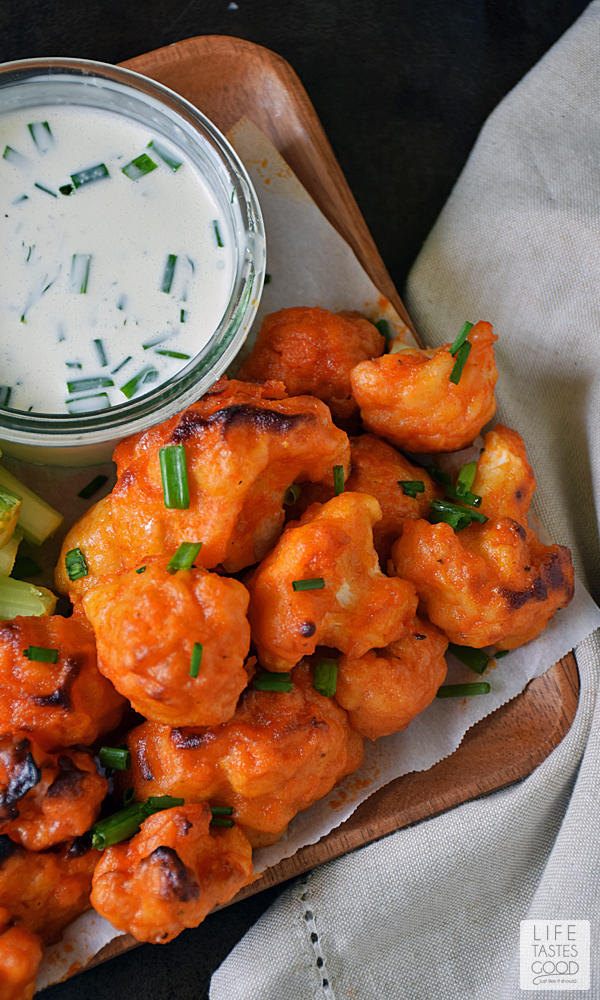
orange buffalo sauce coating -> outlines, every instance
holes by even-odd
[[[94,874],[91,901],[95,909],[118,929],[132,934],[140,941],[167,943],[188,927],[196,927],[215,905],[225,903],[252,879],[252,851],[247,839],[239,828],[209,827],[212,812],[206,803],[175,807],[155,814],[145,820],[139,833],[129,841],[106,848]]]
[[[265,317],[262,323],[253,352],[243,365],[239,373],[239,379],[255,381],[274,379],[283,381],[290,395],[310,394],[326,402],[335,417],[345,420],[357,413],[358,407],[352,395],[350,372],[360,361],[381,356],[386,342],[374,325],[356,312],[334,313],[319,307],[295,307],[280,310]]]
[[[116,573],[139,566],[147,555],[172,555],[182,542],[197,541],[203,545],[196,564],[211,568],[221,564],[227,572],[235,572],[262,559],[280,536],[284,520],[283,500],[288,487],[294,482],[327,479],[333,483],[333,467],[341,464],[347,474],[349,463],[349,444],[346,434],[334,426],[328,408],[318,399],[306,396],[287,398],[282,383],[255,384],[221,378],[199,402],[161,424],[121,442],[114,453],[119,478],[112,494],[91,508],[67,533],[54,576],[58,590],[80,594],[91,580],[69,581],[63,559],[69,550],[78,546],[87,560],[91,577]],[[160,448],[176,444],[185,448],[190,498],[190,508],[183,510],[165,508],[159,454]]]
[[[79,915],[90,907],[90,895],[93,871],[101,853],[88,848],[85,842],[79,841],[48,852],[32,852],[17,846],[7,836],[0,838],[0,906],[8,910],[15,924],[26,928],[39,936],[46,945],[58,941],[67,925]]]
[[[293,672],[294,687],[290,693],[260,691],[249,688],[242,695],[234,718],[220,726],[207,729],[176,728],[147,722],[128,733],[127,742],[132,755],[132,770],[118,777],[123,789],[133,784],[136,799],[145,801],[149,796],[167,794],[184,798],[187,803],[208,800],[213,805],[233,806],[233,818],[244,831],[253,846],[261,846],[278,841],[295,813],[307,808],[330,791],[337,781],[360,766],[363,758],[363,739],[350,728],[346,714],[333,699],[323,697],[312,687],[313,673],[309,663],[303,662]]]
[[[536,486],[536,482],[533,470],[527,459],[524,441],[517,432],[503,425],[497,426],[484,437],[484,450],[478,459],[476,475],[471,488],[472,493],[482,496],[481,512],[492,518],[511,517],[525,527],[527,515]]]
[[[468,339],[473,345],[458,384],[449,381],[456,359],[450,353],[448,344],[432,352],[424,352],[412,347],[358,364],[351,372],[352,391],[358,403],[365,428],[412,452],[421,453],[456,451],[471,444],[481,429],[497,410],[494,389],[498,376],[494,356],[495,335],[489,322],[478,322],[470,332]]]
[[[371,650],[361,657],[342,656],[338,662],[336,700],[349,712],[350,725],[363,736],[373,740],[406,728],[412,720],[430,704],[446,676],[446,662],[444,656],[449,642],[443,633],[422,616],[416,616],[402,638],[384,648]]]
[[[91,753],[81,750],[64,750],[57,754],[47,754],[31,739],[21,734],[14,736],[6,734],[0,737],[0,832],[30,850],[38,851],[81,836],[88,831],[99,815],[101,804],[108,791],[108,781],[99,775]]]
[[[201,568],[168,573],[168,557],[148,557],[143,572],[131,571],[115,578],[97,578],[97,585],[84,594],[82,601],[85,612],[95,629],[100,670],[131,703],[134,709],[149,719],[173,725],[217,725],[234,715],[238,697],[249,680],[243,664],[250,647],[250,627],[246,617],[249,595],[244,586],[236,580],[222,577]],[[189,676],[195,644],[202,645],[200,668],[197,677]]]
[[[414,519],[427,516],[431,500],[442,497],[443,493],[424,468],[413,464],[403,455],[376,435],[366,434],[351,439],[351,472],[345,484],[345,491],[363,493],[373,496],[380,503],[382,518],[373,524],[373,543],[383,569],[387,567],[392,545],[401,533],[404,520],[407,516]],[[297,502],[290,510],[291,518],[299,518],[313,502],[325,503],[334,496],[333,486],[323,483],[310,483],[303,486]],[[415,481],[424,483],[424,491],[413,497],[404,493],[399,481]]]
[[[43,949],[40,937],[23,927],[9,926],[0,931],[0,1000],[31,1000],[35,992],[37,971],[42,958]],[[10,913],[0,908],[0,926],[9,922]]]
[[[58,616],[46,617],[17,617],[9,621],[0,622],[0,733],[31,733],[41,748],[49,750],[78,743],[89,745],[101,735],[114,729],[120,720],[126,702],[97,669],[94,637],[91,628],[79,621]],[[23,653],[30,645],[59,650],[58,663],[39,662],[28,659]]]
[[[305,655],[311,655],[319,644],[334,647],[350,655],[359,656],[371,648],[385,645],[398,638],[415,613],[417,600],[413,585],[401,580],[391,580],[381,572],[373,543],[372,526],[382,517],[378,501],[366,494],[345,492],[323,505],[315,504],[304,514],[299,524],[290,523],[277,545],[260,565],[248,583],[250,594],[249,618],[259,662],[270,670],[287,671]],[[295,591],[292,583],[316,578],[324,581],[324,588]]]

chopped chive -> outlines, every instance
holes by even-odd
[[[52,133],[48,121],[36,123],[29,123],[28,128],[35,144],[39,150],[43,153],[47,152],[51,147],[53,139]]]
[[[283,673],[270,672],[265,670],[253,678],[252,684],[255,689],[261,691],[269,691],[286,693],[290,693],[293,688],[293,684],[290,673]]]
[[[92,378],[85,378],[67,382],[68,392],[73,393],[84,392],[91,391],[95,389],[114,386],[114,381],[107,377],[94,377]]]
[[[344,470],[342,465],[337,465],[333,467],[333,479],[335,495],[336,497],[344,492]]]
[[[301,493],[301,488],[298,484],[293,484],[286,490],[283,501],[284,505],[289,506],[293,505],[297,500]]]
[[[29,556],[18,556],[15,561],[10,575],[15,579],[27,579],[41,573],[41,569]]]
[[[180,311],[180,322],[183,323],[186,321],[185,318],[185,310],[183,307]]]
[[[446,685],[439,688],[436,697],[439,698],[464,697],[487,694],[490,692],[491,688],[490,684],[486,682],[477,682],[473,683],[450,685]]]
[[[101,339],[94,339],[93,342],[96,348],[99,357],[100,363],[102,367],[107,367],[108,363],[103,343]]]
[[[86,294],[87,292],[91,261],[91,255],[87,254],[73,254],[69,284],[69,293]]]
[[[132,803],[129,789],[125,794],[128,800],[129,804],[111,816],[99,821],[92,826],[92,847],[101,850],[127,839],[138,833],[144,820],[154,813],[177,806],[185,805],[184,798],[175,798],[168,795],[149,797],[146,803]]]
[[[454,513],[449,511],[436,511],[434,510],[430,512],[430,523],[434,524],[439,523],[446,523],[452,527],[455,532],[462,530],[470,526],[472,522],[467,513],[463,514]]]
[[[482,496],[468,492],[463,492],[456,488],[448,484],[445,488],[445,493],[450,499],[475,507],[480,507],[482,500]]]
[[[72,184],[67,184],[59,187],[59,191],[62,195],[66,196],[70,196],[74,192],[75,188]]]
[[[172,357],[178,359],[190,359],[190,355],[180,352],[164,349],[156,349],[154,352],[162,356]]]
[[[172,335],[171,333],[165,333],[159,337],[152,340],[143,344],[142,345],[143,350],[147,350],[160,344],[166,340],[170,339]]]
[[[145,804],[144,803],[146,809],[150,814],[156,812],[169,808],[181,806],[185,804],[185,799],[174,797],[168,795],[156,796],[150,796]]]
[[[8,407],[11,394],[12,390],[10,386],[0,386],[0,406],[4,407]]]
[[[452,480],[449,474],[442,470],[433,466],[430,471],[433,478],[441,485],[452,485]]]
[[[71,174],[71,179],[76,189],[86,184],[100,180],[110,176],[107,167],[102,163],[93,167]]]
[[[30,260],[33,248],[33,246],[29,246],[28,251],[27,257],[26,260],[26,264]]]
[[[65,557],[65,567],[69,578],[71,582],[89,575],[89,568],[85,556],[78,547],[68,551]]]
[[[221,237],[219,229],[217,220],[213,221],[213,225],[218,247],[223,248],[224,246]]]
[[[165,293],[169,293],[172,285],[177,259],[177,255],[169,254],[167,258],[163,275],[161,287],[161,291]]]
[[[163,494],[165,507],[169,509],[188,509],[190,504],[185,445],[170,445],[159,449],[159,456],[163,489]]]
[[[447,649],[458,659],[473,671],[479,674],[483,674],[490,662],[490,658],[483,650],[459,645],[450,642]]]
[[[167,570],[171,575],[180,570],[188,571],[192,568],[194,561],[198,555],[202,547],[202,543],[185,542],[181,544],[167,565]]]
[[[120,363],[114,370],[112,370],[111,374],[115,374],[123,368],[128,362],[132,360],[132,356],[128,356],[125,360]]]
[[[497,651],[494,655],[494,658],[497,659],[502,658],[508,655],[512,651],[508,650],[499,650],[501,651]]]
[[[135,793],[135,789],[131,786],[124,792],[122,801],[123,803],[123,807],[129,806],[133,801]]]
[[[52,663],[58,663],[59,651],[55,649],[30,645],[23,651],[23,655],[30,661]]]
[[[424,493],[425,486],[423,481],[398,481],[398,485],[402,486],[403,494],[416,499],[417,493]]]
[[[27,159],[25,156],[13,148],[7,145],[4,150],[3,154],[3,158],[17,166],[23,165]],[[28,196],[23,196],[20,200]]]
[[[468,492],[470,491],[474,481],[477,469],[477,463],[473,461],[464,465],[460,470],[457,478],[456,487],[459,492]]]
[[[124,309],[127,303],[127,297],[126,295],[122,295],[117,306],[117,308],[121,311]]]
[[[231,816],[233,813],[233,807],[229,806],[211,806],[211,812],[213,816]]]
[[[121,771],[125,771],[131,768],[132,761],[130,752],[126,746],[112,747],[108,747],[102,746],[98,753],[100,764],[103,768],[109,768]]]
[[[390,323],[385,319],[380,319],[374,324],[380,333],[386,341],[394,339],[396,335],[396,331],[392,328]]]
[[[465,322],[458,335],[452,344],[449,349],[450,353],[454,358],[460,349],[464,344],[468,335],[473,327],[473,323]]]
[[[79,413],[90,412],[98,410],[110,408],[110,401],[107,393],[103,392],[94,395],[81,397],[75,397],[65,401],[70,413]]]
[[[57,199],[58,195],[50,189],[44,186],[37,182],[35,182],[33,186]]]
[[[323,589],[325,586],[325,582],[323,578],[315,578],[311,579],[305,579],[293,581],[292,584],[294,591],[305,591]]]
[[[136,570],[136,574],[140,574],[145,572],[147,567],[145,566],[147,565],[143,565]]]
[[[175,172],[179,169],[182,164],[182,161],[177,161],[166,148],[162,146],[153,139],[149,144],[147,148],[152,148],[161,159]]]
[[[92,479],[78,494],[78,497],[84,499],[90,499],[108,480],[108,476],[101,474]]]
[[[23,194],[25,195],[20,196],[11,203],[13,205],[19,204],[25,200],[29,200],[27,195]]]
[[[433,500],[430,505],[432,509],[438,512],[442,512],[457,513],[463,516],[467,516],[472,520],[482,524],[487,522],[488,517],[479,511],[468,509],[444,500]]]
[[[147,366],[120,389],[129,400],[137,391],[140,386],[146,382],[155,381],[158,376],[157,370],[152,366]]]
[[[235,825],[233,820],[229,818],[222,816],[217,815],[212,817],[210,821],[210,825],[214,826],[218,826],[227,828],[231,828]]]
[[[156,169],[157,165],[145,152],[134,159],[121,170],[130,180],[136,180]]]
[[[193,274],[194,272],[195,274],[195,265],[193,260],[189,256],[185,256],[191,268]]]
[[[313,684],[313,688],[326,697],[334,697],[336,690],[337,682],[338,662],[334,659],[319,659],[316,664]]]
[[[202,659],[203,647],[201,643],[195,642],[194,644],[189,671],[189,676],[196,679],[199,673]]]
[[[450,382],[457,385],[459,382],[465,365],[471,350],[472,345],[470,341],[465,341],[459,351],[456,360],[449,377]]]
[[[272,275],[269,273],[265,273],[264,282],[264,284],[270,284],[272,279]]]

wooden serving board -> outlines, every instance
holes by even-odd
[[[352,248],[366,271],[412,329],[412,325],[344,177],[314,109],[298,77],[283,58],[258,45],[228,36],[203,36],[183,41],[130,60],[121,65],[161,82],[192,102],[225,133],[244,115],[251,119],[271,140],[329,220]],[[266,871],[262,878],[239,893],[229,904],[279,883],[409,825],[431,817],[464,802],[496,791],[526,777],[548,756],[569,730],[577,709],[579,681],[575,657],[570,653],[539,678],[534,679],[521,694],[470,729],[455,752],[427,771],[410,773],[391,782],[362,803],[350,818],[314,845],[309,845]],[[129,934],[111,941],[95,958],[88,968],[126,951],[138,944]]]

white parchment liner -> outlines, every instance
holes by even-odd
[[[286,834],[276,845],[255,851],[255,870],[261,871],[308,844],[314,843],[350,816],[357,806],[376,790],[402,774],[427,769],[456,750],[468,728],[517,695],[530,680],[544,672],[600,625],[600,611],[579,582],[570,608],[558,612],[540,637],[495,664],[493,660],[485,676],[493,690],[481,698],[436,700],[402,732],[366,745],[365,764],[318,803],[295,817]],[[335,311],[356,309],[372,319],[386,317],[406,339],[412,339],[395,310],[369,279],[350,248],[329,223],[268,139],[249,121],[243,118],[227,135],[243,161],[256,188],[265,219],[270,284],[266,284],[254,332],[266,314],[284,307],[315,304]],[[102,495],[111,489],[115,478],[112,467],[80,470],[32,467],[6,460],[6,464],[64,514],[69,524]],[[62,942],[48,949],[38,975],[38,990],[60,981],[87,962],[119,932],[91,910],[69,926]],[[86,504],[75,495],[100,470],[110,477],[105,489]],[[476,679],[472,672],[449,655],[448,683],[461,683]],[[240,356],[246,356],[253,341],[252,333]],[[49,551],[55,559],[59,545],[50,543]],[[448,331],[449,340],[457,331]]]

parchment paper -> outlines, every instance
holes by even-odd
[[[578,581],[574,599],[569,608],[559,611],[539,638],[497,662],[492,661],[485,675],[493,690],[487,696],[436,700],[402,732],[366,745],[365,763],[323,799],[293,819],[286,836],[274,846],[255,851],[255,870],[259,872],[325,835],[346,819],[362,801],[389,781],[406,773],[428,769],[457,749],[467,729],[521,692],[530,680],[544,672],[600,625],[600,611]],[[412,341],[411,335],[387,299],[374,286],[348,246],[329,223],[268,139],[249,121],[243,118],[227,135],[246,166],[258,194],[265,220],[270,283],[266,285],[257,320],[239,359],[247,354],[262,319],[269,312],[296,305],[318,305],[333,310],[356,309],[372,319],[387,317],[404,340]],[[61,943],[48,950],[38,976],[38,990],[57,982],[87,963],[94,954],[120,933],[91,910],[70,927]],[[110,477],[105,487],[90,501],[80,501],[75,495],[99,470],[42,469],[6,460],[7,466],[62,512],[68,524],[113,487],[114,473],[110,467],[102,468]],[[449,654],[447,683],[469,682],[478,678]],[[57,541],[48,548],[52,555],[57,548]]]

